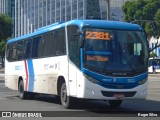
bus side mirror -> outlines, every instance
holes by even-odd
[[[76,32],[72,34],[72,36],[77,37],[78,37],[80,41],[79,45],[80,43],[80,48],[83,48],[84,47],[84,43],[85,39],[84,41],[84,35],[82,31],[81,30],[77,30]],[[77,39],[72,39],[73,41]]]
[[[76,30],[78,31],[74,31],[76,32],[72,34],[74,36],[78,36],[82,34],[83,33],[79,30]]]

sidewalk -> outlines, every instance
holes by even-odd
[[[149,76],[160,76],[160,73],[155,74],[149,73]]]
[[[4,68],[1,68],[0,71],[0,73],[4,73]]]
[[[0,71],[0,81],[4,81],[4,68],[1,68]]]

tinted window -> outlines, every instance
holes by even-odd
[[[41,48],[42,37],[40,36],[41,37],[37,37],[33,39],[32,53],[32,58],[40,57],[41,55],[41,51],[40,46]]]
[[[6,56],[9,61],[13,61],[18,60],[17,49],[17,43],[10,43],[12,44],[8,44],[6,54]]]
[[[16,43],[13,43],[12,46],[12,55],[11,60],[14,61],[17,59],[17,54]]]
[[[69,52],[69,57],[72,62],[78,67],[80,66],[80,61],[79,63],[80,57],[80,51],[79,48],[80,50],[79,44],[79,40],[80,42],[79,37],[80,37],[77,33],[78,27],[76,26],[69,26],[68,29],[68,38]]]
[[[52,56],[54,51],[54,45],[55,39],[54,41],[54,36],[53,32],[49,33],[48,33],[43,36],[43,43],[42,48],[43,46],[43,50],[42,54],[45,56]]]
[[[65,29],[61,29],[54,32],[47,33],[43,35],[33,38],[27,39],[23,41],[12,43],[7,45],[6,56],[9,61],[13,61],[27,59],[32,58],[49,57],[54,56],[65,55],[66,53],[66,48],[65,33]]]
[[[7,44],[6,55],[7,60],[10,61],[12,53],[11,52],[11,44]]]
[[[25,47],[24,52],[24,59],[27,59],[31,57],[31,54],[32,50],[31,52],[32,48],[31,50],[32,46],[32,39],[29,39],[24,41],[24,47],[25,45],[24,49]]]
[[[16,45],[17,51],[17,59],[15,60],[22,60],[23,58],[23,52],[24,46],[23,45],[23,41],[19,41],[21,42],[17,42],[17,47]]]
[[[61,30],[59,30],[55,32],[55,42],[56,40],[54,47],[55,45],[55,54],[53,55],[57,55],[55,56],[60,55],[65,55],[66,53],[66,48],[65,35],[65,30],[63,29]]]

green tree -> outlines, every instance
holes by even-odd
[[[12,35],[12,31],[13,33],[12,28],[13,26],[11,17],[8,16],[3,14],[0,14],[0,40],[5,40]]]
[[[157,57],[157,54],[153,52],[150,53],[150,58],[154,58]]]
[[[9,16],[2,14],[0,14],[0,55],[2,59],[2,66],[4,66],[3,60],[5,51],[5,45],[8,37],[11,37],[13,31],[12,26],[13,28],[12,20]]]
[[[133,0],[126,2],[122,7],[122,11],[123,11],[125,15],[124,20],[127,22],[133,22],[141,25],[145,30],[147,34],[147,38],[149,41],[152,36],[156,38],[157,40],[157,42],[154,48],[149,51],[150,52],[154,50],[156,48],[160,46],[160,44],[158,44],[158,40],[160,37],[160,0]]]

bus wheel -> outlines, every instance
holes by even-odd
[[[24,85],[22,79],[19,84],[19,93],[20,99],[26,99],[27,97],[27,92],[24,91]]]
[[[110,100],[108,101],[109,103],[112,107],[116,107],[116,108],[120,106],[122,104],[122,100]]]
[[[61,104],[67,109],[71,108],[72,106],[73,98],[68,96],[67,97],[67,92],[66,83],[63,83],[61,87],[60,98],[61,100]]]

